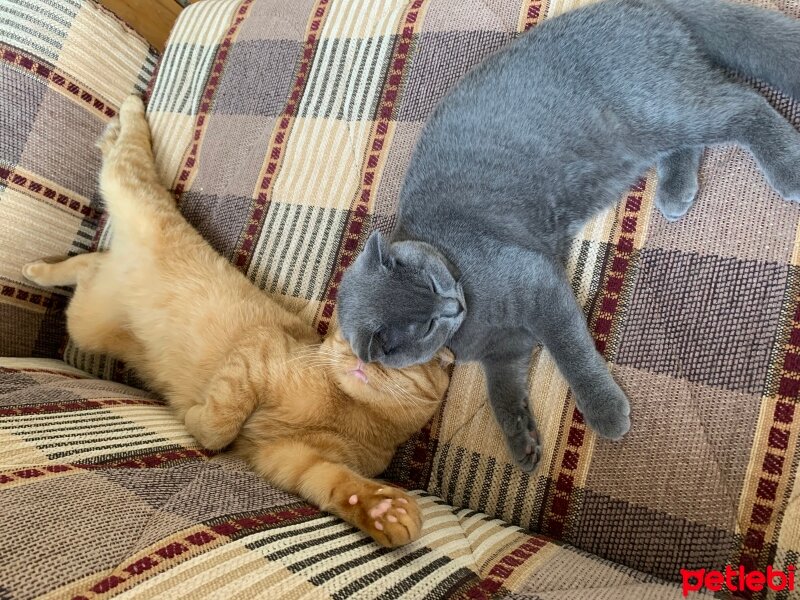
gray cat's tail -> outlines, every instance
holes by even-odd
[[[769,83],[796,99],[800,99],[800,20],[788,17],[780,13],[745,5],[718,0],[658,0],[658,2],[677,16],[689,29],[699,44],[712,60],[721,66]]]

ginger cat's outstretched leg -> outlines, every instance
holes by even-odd
[[[23,266],[22,273],[29,280],[44,287],[77,285],[81,273],[93,272],[102,259],[98,253],[88,253],[70,257],[57,262],[34,261]]]
[[[103,154],[103,162],[99,178],[101,192],[112,220],[113,234],[111,248],[120,247],[127,253],[132,248],[151,247],[164,241],[166,229],[181,232],[194,232],[179,212],[174,198],[159,179],[151,144],[151,137],[142,99],[136,96],[129,96],[121,106],[119,116],[110,122],[97,145]]]
[[[401,489],[363,477],[345,465],[332,461],[310,446],[301,441],[275,440],[249,457],[253,465],[259,473],[283,489],[302,496],[326,511],[338,516],[366,533],[382,545],[388,547],[397,547],[413,541],[419,537],[422,519],[416,500]]]
[[[139,351],[139,346],[129,330],[124,326],[125,320],[118,303],[118,289],[113,283],[105,280],[100,273],[104,265],[113,258],[107,253],[94,252],[75,256],[53,263],[38,261],[26,264],[22,270],[24,276],[35,283],[45,287],[60,285],[76,285],[75,293],[67,309],[67,324],[70,335],[78,346],[89,351],[110,353],[120,358],[130,360],[132,353]]]

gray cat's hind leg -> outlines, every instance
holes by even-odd
[[[667,221],[675,221],[685,214],[693,204],[698,190],[698,173],[703,147],[696,147],[682,148],[662,157],[657,163],[658,183],[655,199],[655,203]]]
[[[741,86],[737,86],[732,90],[728,88],[708,115],[711,128],[705,138],[706,143],[735,142],[745,147],[753,154],[771,186],[786,199],[800,202],[800,133],[761,96],[750,90]]]

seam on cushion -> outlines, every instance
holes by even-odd
[[[154,46],[153,46],[128,23],[102,4],[101,4],[100,0],[84,0],[85,3],[94,5],[94,7],[107,15],[111,16],[121,27],[125,32],[127,34],[138,39],[148,46],[151,52],[159,56],[161,55]]]
[[[487,0],[479,0],[482,5],[489,10],[490,13],[497,18],[499,22],[503,22],[503,20],[494,8],[493,8],[488,4]],[[522,32],[520,32],[515,29],[510,28],[506,28],[504,32],[510,34],[514,37],[521,35]]]
[[[692,388],[691,381],[684,376],[683,361],[680,352],[676,351],[675,345],[669,335],[670,348],[674,353],[678,369],[678,375],[688,391],[691,408],[702,430],[704,441],[714,461],[720,481],[724,484],[725,494],[729,500],[735,524],[741,528],[738,522],[738,505],[733,496],[728,478],[723,472],[720,460],[710,441],[704,420],[700,418],[700,413],[696,396]],[[658,301],[659,296],[652,284],[642,277],[640,283],[651,298],[656,300],[653,305],[659,324],[664,328],[665,332],[669,331],[667,324],[668,322],[663,313],[661,305]],[[639,266],[639,274],[641,274],[641,266]]]

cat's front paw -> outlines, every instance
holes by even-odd
[[[214,415],[209,413],[205,405],[196,405],[189,408],[185,415],[184,422],[189,433],[198,441],[200,445],[209,450],[220,450],[230,445],[239,433],[238,423],[222,422],[218,419],[214,419]]]
[[[350,517],[350,521],[380,544],[387,547],[396,547],[404,545],[418,539],[421,529],[422,519],[419,507],[414,497],[409,495],[402,490],[389,485],[370,482],[359,489],[347,490],[341,508],[342,513]]]
[[[506,435],[506,439],[509,450],[519,468],[525,472],[530,472],[534,471],[541,457],[541,445],[539,435],[535,423],[530,415],[526,414],[518,417],[518,425],[515,432]]]
[[[525,472],[533,472],[541,459],[541,444],[536,424],[530,412],[528,399],[526,397],[514,411],[497,411],[498,422],[505,436],[507,448],[518,467]]]
[[[575,400],[588,426],[602,437],[613,440],[620,440],[629,430],[631,425],[630,414],[630,404],[625,394],[613,380],[606,385],[599,386],[595,391],[585,394]]]

